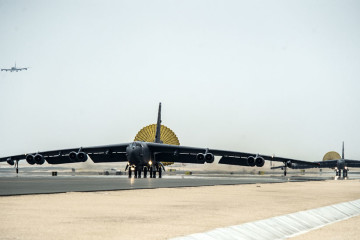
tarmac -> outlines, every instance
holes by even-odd
[[[19,175],[14,177],[0,177],[0,196],[20,195],[31,194],[43,194],[54,193],[77,192],[106,191],[141,189],[168,188],[225,185],[251,184],[262,183],[276,183],[302,181],[318,181],[332,179],[329,177],[315,177],[297,176],[283,177],[279,176],[239,175],[231,177],[227,176],[183,176],[185,175],[166,176],[163,178],[146,178],[130,179],[126,176],[58,176],[54,177],[44,176],[23,176]]]
[[[98,186],[109,184],[108,188],[113,191],[101,191],[97,186],[95,192],[72,192],[49,194],[37,194],[4,196],[0,197],[0,227],[1,239],[147,239],[168,239],[212,230],[221,227],[232,226],[296,212],[354,200],[360,199],[360,179],[344,180],[306,181],[310,180],[323,180],[322,178],[294,177],[285,178],[281,177],[255,176],[233,177],[217,177],[212,180],[207,177],[169,177],[161,179],[128,179],[124,177],[116,177],[102,176],[100,177],[38,177],[0,178],[0,191],[5,194],[4,188],[9,189],[16,186],[26,187],[40,185],[39,189],[46,191],[46,187],[72,185],[76,188],[100,182]],[[293,238],[298,240],[307,239],[358,239],[359,232],[360,217],[355,217],[344,221],[338,222]],[[124,189],[112,189],[116,181],[121,185],[134,183],[131,191]],[[189,182],[206,183],[213,186],[186,186]],[[176,183],[184,182],[180,189]],[[267,182],[270,178],[276,181],[271,183]],[[163,183],[167,182],[174,182],[169,185]],[[226,185],[216,185],[221,182]],[[268,180],[263,182],[258,179]],[[147,187],[152,189],[142,189]],[[158,188],[159,184],[163,186]]]

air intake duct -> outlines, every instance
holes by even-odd
[[[265,163],[265,160],[261,157],[256,157],[255,161],[255,165],[258,167],[263,167]]]
[[[77,153],[73,151],[74,152],[70,152],[69,154],[69,158],[74,162],[85,162],[88,158],[87,154],[83,152],[79,152]]]
[[[36,164],[35,163],[34,155],[27,155],[26,158],[26,162],[27,160],[28,164],[32,165]]]
[[[214,161],[214,155],[212,153],[209,153],[205,154],[205,159],[206,163],[213,163]]]
[[[201,153],[200,153],[196,155],[196,159],[200,161],[204,160],[205,159],[205,155]]]
[[[40,154],[36,154],[33,158],[35,162],[35,163],[40,165],[44,164],[45,160],[43,156]]]
[[[255,165],[255,157],[251,156],[250,155],[247,159],[247,162],[249,166],[254,167]]]

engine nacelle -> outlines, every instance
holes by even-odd
[[[69,154],[69,158],[74,162],[85,162],[88,158],[87,154],[83,152],[79,152],[77,153],[73,151],[74,152],[70,152]]]
[[[73,151],[74,152],[70,152],[68,156],[69,156],[70,160],[73,160],[71,161],[76,162],[77,158],[77,153]]]
[[[40,165],[44,164],[45,160],[45,158],[40,154],[36,154],[34,157],[34,159],[35,163]]]
[[[15,164],[13,159],[9,158],[8,157],[7,162],[8,164],[12,166]]]
[[[287,161],[286,164],[287,167],[292,168],[294,167],[294,165],[291,161]]]
[[[209,153],[205,154],[205,159],[206,163],[213,163],[214,161],[214,155],[212,153]]]
[[[255,157],[251,156],[250,155],[247,159],[247,162],[249,166],[254,167],[255,165]]]
[[[261,157],[256,157],[255,161],[255,165],[258,167],[263,167],[265,163],[265,160]]]
[[[78,152],[76,156],[78,161],[81,162],[85,162],[88,158],[87,154],[83,152]]]
[[[36,164],[35,163],[34,155],[27,155],[26,158],[26,162],[27,160],[28,164],[32,165]]]
[[[201,161],[205,159],[205,155],[201,153],[199,153],[196,155],[196,159],[199,161]]]

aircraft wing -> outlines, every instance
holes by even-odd
[[[1,71],[11,71],[11,69],[1,69]]]
[[[22,160],[26,159],[26,155],[35,155],[37,154],[42,156],[48,163],[53,164],[59,164],[77,162],[81,161],[76,161],[70,159],[69,154],[72,152],[83,152],[90,156],[91,159],[95,162],[112,162],[127,161],[125,156],[126,148],[129,143],[125,143],[123,144],[107,145],[101,146],[73,148],[67,149],[63,149],[48,151],[43,151],[18,155],[9,156],[0,158],[0,162],[9,161]]]
[[[350,160],[346,159],[345,161],[345,165],[349,167],[360,167],[360,160]]]
[[[298,167],[303,166],[305,167],[303,168],[309,168],[313,167],[315,168],[320,166],[320,162],[311,162],[303,160],[300,160],[288,158],[276,157],[274,157],[270,160],[275,161],[286,163],[296,164]]]
[[[147,143],[150,150],[155,153],[156,161],[165,162],[175,162],[190,163],[201,164],[205,163],[205,159],[201,160],[197,159],[197,154],[202,153],[202,154],[209,153],[213,154],[215,156],[223,156],[219,162],[220,164],[241,165],[245,166],[249,166],[247,162],[247,157],[251,156],[255,157],[258,154],[250,153],[215,149],[184,146],[153,143]],[[265,156],[261,155],[266,160],[272,157],[270,156]]]
[[[211,153],[216,156],[229,156],[244,157],[255,156],[258,154],[241,152],[236,151],[220,150],[208,148],[202,148],[185,146],[175,145],[162,144],[154,143],[146,143],[153,152],[157,152],[176,153],[187,153],[191,153],[195,154],[200,153],[204,153],[206,152]],[[263,155],[267,158],[271,158],[271,156],[267,156]]]
[[[317,162],[320,164],[320,168],[333,168],[337,167],[338,161],[339,160],[329,160],[325,161]],[[353,160],[345,159],[345,166],[350,167],[360,167],[360,161],[358,160]]]

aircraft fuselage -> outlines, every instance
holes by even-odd
[[[345,170],[346,165],[345,164],[345,160],[343,159],[339,159],[337,162],[337,169],[343,170],[344,168]]]
[[[131,142],[126,149],[127,158],[129,163],[129,165],[133,166],[142,167],[151,165],[151,152],[145,142]]]

